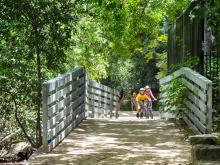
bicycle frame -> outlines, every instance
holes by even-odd
[[[153,119],[153,115],[151,103],[150,101],[146,101],[147,106],[146,109],[146,118],[152,117],[150,118]]]

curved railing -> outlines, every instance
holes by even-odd
[[[162,91],[161,100],[165,105],[166,95],[166,93],[162,87],[163,86],[167,84],[171,81],[173,77],[180,77],[180,75],[182,79],[182,83],[188,88],[189,92],[187,97],[187,101],[185,103],[189,110],[189,111],[190,112],[183,116],[182,117],[187,124],[188,124],[195,134],[207,134],[211,133],[212,129],[212,81],[209,80],[205,77],[194,71],[189,68],[181,68],[181,69],[173,73],[173,75],[170,75],[161,79],[160,78],[161,93]],[[175,111],[178,110],[178,107],[174,107],[171,112],[166,112],[166,106],[164,106],[164,109],[160,109],[160,114],[161,118],[175,118]]]

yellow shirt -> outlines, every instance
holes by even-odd
[[[138,103],[139,104],[143,104],[142,100],[143,101],[145,100],[149,98],[148,97],[146,94],[141,94],[139,93],[136,98],[136,99]]]

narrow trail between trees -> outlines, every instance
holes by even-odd
[[[92,119],[88,118],[85,120],[64,139],[51,153],[47,154],[43,153],[41,148],[30,157],[28,164],[51,165],[149,165],[189,165],[191,161],[190,151],[191,147],[189,143],[184,140],[183,132],[176,128],[174,123],[170,121],[160,120],[158,116],[155,116],[154,119],[137,119],[135,116],[135,112],[125,112],[121,111],[119,119]]]

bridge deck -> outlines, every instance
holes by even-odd
[[[76,128],[49,154],[43,154],[40,149],[30,157],[28,164],[53,165],[62,165],[66,164],[71,165],[94,165],[98,164],[109,165],[136,165],[149,164],[162,165],[166,164],[171,165],[188,164],[191,162],[190,149],[191,147],[188,142],[184,142],[184,136],[182,132],[174,126],[173,122],[161,120],[156,116],[154,120],[138,119],[134,117],[134,113],[129,113],[123,112],[118,119],[89,119],[85,120]]]

